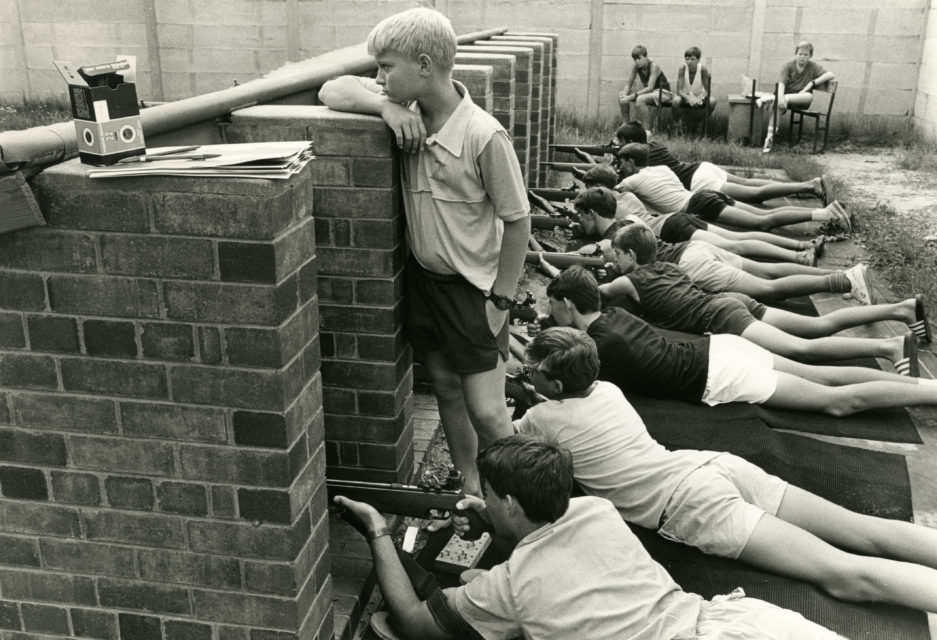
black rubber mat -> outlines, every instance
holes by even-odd
[[[846,417],[838,417],[812,412],[777,409],[743,403],[730,403],[713,407],[674,400],[665,400],[628,394],[628,399],[649,426],[662,420],[671,420],[687,426],[699,423],[715,423],[728,420],[761,419],[768,427],[825,435],[919,444],[923,442],[907,411],[903,408],[881,409],[863,412]]]

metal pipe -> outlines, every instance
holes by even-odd
[[[376,62],[367,52],[363,43],[328,53],[300,63],[286,65],[264,76],[237,86],[177,101],[162,104],[140,111],[144,136],[155,136],[198,122],[226,115],[237,109],[259,104],[318,87],[335,76],[366,73],[376,68]],[[74,157],[77,153],[75,128],[72,121],[18,131],[0,132],[0,174],[34,166],[44,166]],[[505,33],[507,26],[488,30],[474,32],[456,37],[460,45]]]

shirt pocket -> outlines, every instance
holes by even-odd
[[[434,159],[429,175],[429,185],[434,199],[450,202],[463,203],[474,203],[483,201],[486,196],[486,191],[478,176],[471,166],[466,167],[455,159],[447,162]]]

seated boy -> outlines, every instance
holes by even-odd
[[[410,257],[404,282],[407,289],[406,334],[427,369],[439,407],[440,416],[455,466],[463,473],[467,492],[481,491],[473,465],[479,443],[488,444],[512,430],[503,400],[504,365],[508,355],[508,312],[521,273],[530,231],[529,207],[526,190],[509,133],[489,114],[473,103],[464,85],[451,79],[458,39],[447,17],[429,8],[414,8],[385,18],[369,34],[367,46],[379,66],[376,81],[345,75],[325,83],[318,94],[323,103],[333,109],[381,116],[393,132],[399,147],[408,153],[399,154],[403,201]]]
[[[834,202],[822,209],[809,209],[804,207],[784,206],[772,209],[760,209],[738,204],[723,192],[706,189],[694,192],[687,191],[669,168],[665,166],[648,166],[648,148],[646,144],[630,143],[617,150],[616,169],[621,179],[615,190],[632,192],[650,207],[662,213],[688,212],[708,222],[720,221],[729,225],[766,231],[776,227],[808,221],[833,221],[851,231],[851,219],[839,203]]]
[[[541,440],[518,434],[500,439],[478,454],[477,465],[482,479],[484,502],[472,496],[458,506],[486,512],[496,533],[517,544],[509,559],[460,587],[444,589],[421,602],[411,584],[395,548],[383,516],[368,505],[337,496],[334,502],[352,512],[369,542],[380,587],[389,608],[395,631],[403,638],[425,640],[462,637],[466,628],[485,638],[588,639],[707,640],[730,637],[741,640],[831,640],[839,636],[793,612],[745,596],[741,590],[709,601],[683,591],[659,564],[652,559],[607,499],[588,496],[569,499],[573,484],[573,461],[568,451]],[[468,530],[465,518],[454,518],[458,532]]]
[[[664,165],[669,167],[680,179],[686,189],[695,192],[705,189],[719,191],[738,201],[757,204],[769,199],[801,194],[815,195],[827,204],[826,182],[820,177],[802,182],[781,182],[764,179],[746,178],[732,174],[718,166],[709,162],[683,163],[673,156],[666,146],[655,140],[648,141],[647,132],[640,122],[632,121],[621,125],[615,132],[615,137],[620,147],[633,142],[648,144],[648,166]]]
[[[631,306],[646,320],[661,327],[701,335],[709,333],[726,333],[741,336],[777,354],[808,362],[839,360],[868,356],[888,358],[900,374],[917,376],[918,369],[916,343],[913,334],[881,339],[836,337],[805,338],[801,336],[828,336],[836,331],[878,320],[903,318],[906,323],[918,320],[912,308],[914,302],[841,309],[819,317],[806,316],[766,307],[742,294],[707,294],[695,285],[677,265],[663,262],[641,264],[633,250],[618,242],[625,229],[621,229],[612,241],[615,264],[622,276],[599,288],[610,306]]]
[[[710,85],[711,79],[709,70],[700,63],[702,53],[700,47],[692,46],[685,51],[684,57],[685,63],[677,71],[677,87],[672,102],[674,109],[701,109],[707,105],[707,98],[709,98],[708,107],[710,113],[715,107],[715,100],[708,94],[707,89]]]
[[[623,91],[619,93],[619,103],[623,123],[635,117],[640,117],[649,128],[649,117],[648,106],[658,106],[670,104],[672,99],[669,82],[657,63],[649,59],[647,49],[642,44],[633,48],[631,54],[633,64],[630,74]]]
[[[632,193],[622,192],[615,195],[619,205],[615,219],[624,219],[629,214],[637,217],[646,223],[662,241],[673,243],[694,240],[702,240],[738,255],[813,265],[822,254],[826,237],[820,236],[812,240],[799,240],[766,232],[754,231],[733,231],[701,220],[698,216],[686,213],[659,213],[649,209]],[[605,187],[613,190],[619,180],[617,172],[608,164],[599,164],[588,170],[581,179],[585,187]]]
[[[598,381],[600,356],[592,339],[581,330],[555,326],[536,336],[527,348],[527,364],[535,390],[549,400],[533,407],[514,424],[518,431],[552,439],[572,453],[575,478],[587,493],[611,499],[625,520],[656,531],[665,538],[696,547],[711,555],[740,559],[754,566],[815,584],[834,597],[849,601],[890,603],[933,612],[937,610],[937,531],[919,525],[857,514],[785,482],[735,455],[710,451],[684,450],[668,451],[649,435],[640,417],[613,383]],[[799,395],[798,385],[808,384],[791,375],[778,374],[776,394]],[[770,376],[770,365],[750,367],[748,377]],[[892,386],[916,388],[921,385],[896,383]]]

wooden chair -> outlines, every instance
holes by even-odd
[[[788,138],[789,146],[793,146],[793,135],[795,124],[798,128],[797,137],[797,142],[801,142],[803,130],[803,123],[805,118],[811,118],[815,121],[813,144],[813,153],[817,153],[818,135],[823,132],[823,141],[821,152],[826,150],[829,133],[829,124],[833,108],[838,82],[833,79],[823,87],[817,87],[814,91],[814,103],[825,93],[829,98],[824,112],[821,104],[820,109],[814,108],[801,109],[797,108],[789,109],[790,115]]]
[[[671,107],[673,103],[669,101],[665,103],[663,100],[663,88],[659,86],[658,91],[658,102],[656,106],[656,126],[655,131],[659,132],[661,128],[661,121],[662,113],[665,107]]]

